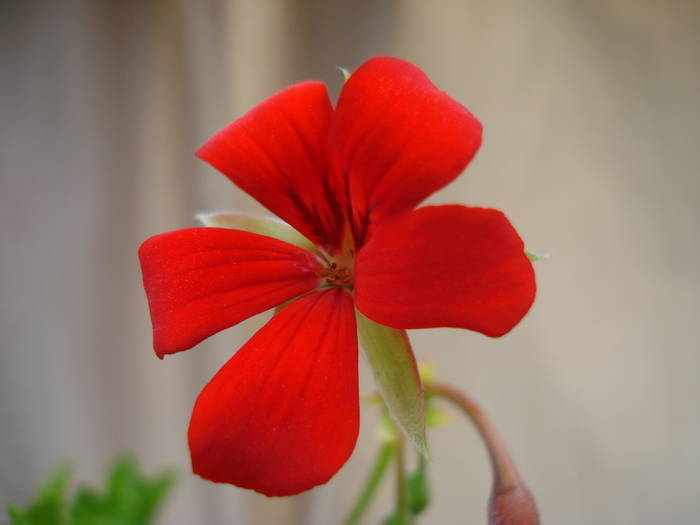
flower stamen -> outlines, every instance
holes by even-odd
[[[340,265],[336,262],[332,262],[320,272],[320,276],[325,279],[326,285],[338,287],[350,287],[353,282],[353,275],[350,266]]]

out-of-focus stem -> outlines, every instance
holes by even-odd
[[[359,524],[367,508],[371,502],[381,481],[389,466],[396,449],[396,444],[392,441],[384,443],[379,451],[363,489],[345,521],[343,525],[355,525]]]
[[[512,459],[496,428],[477,404],[462,392],[450,386],[438,383],[431,382],[425,385],[426,395],[433,395],[445,398],[456,404],[472,421],[476,427],[489,453],[494,477],[493,487],[488,510],[489,525],[539,525],[539,519],[538,512],[533,498],[528,490],[522,482]]]
[[[427,393],[448,399],[462,409],[473,422],[483,441],[488,451],[494,475],[494,484],[500,490],[507,490],[518,485],[520,481],[519,476],[512,459],[496,428],[477,404],[462,392],[448,385],[437,383],[431,383],[425,386]]]
[[[395,431],[396,435],[396,517],[396,525],[410,525],[411,519],[406,482],[405,463],[405,440],[402,431],[396,427]]]

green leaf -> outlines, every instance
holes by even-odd
[[[152,522],[164,498],[174,483],[174,474],[166,472],[152,480],[143,477],[139,471],[136,461],[131,456],[124,456],[114,462],[108,475],[105,493],[101,494],[88,487],[84,487],[78,492],[71,510],[71,517],[75,525],[145,525]]]
[[[195,216],[204,226],[225,228],[242,230],[274,238],[305,249],[314,253],[318,254],[318,249],[312,242],[296,230],[281,220],[271,217],[260,217],[233,212],[216,212],[214,213],[201,213]]]
[[[165,497],[173,484],[174,478],[173,473],[164,473],[153,479],[147,479],[140,474],[136,461],[127,455],[114,461],[108,476],[104,494],[86,486],[79,490],[71,505],[67,504],[66,494],[71,472],[67,466],[62,467],[55,472],[47,483],[40,487],[37,499],[25,509],[14,506],[8,506],[8,514],[12,525],[146,525],[151,523]]]
[[[7,511],[11,524],[16,525],[69,525],[66,506],[66,493],[71,474],[70,466],[64,465],[55,471],[49,480],[39,488],[37,497],[27,508],[22,508],[12,505],[8,506]]]
[[[551,256],[551,252],[543,253],[539,253],[527,251],[525,251],[526,256],[527,256],[530,261],[535,262],[544,259],[549,259]]]
[[[378,324],[356,311],[361,343],[379,389],[389,413],[422,455],[428,458],[428,453],[425,436],[424,405],[423,390],[416,363],[406,332]]]

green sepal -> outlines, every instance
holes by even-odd
[[[527,256],[530,261],[534,262],[545,259],[549,259],[551,255],[551,252],[543,253],[539,253],[527,251],[525,251],[526,256]]]
[[[347,82],[351,75],[351,72],[347,69],[341,66],[336,66],[338,70],[340,70],[344,77],[344,81]]]
[[[390,414],[396,423],[405,433],[421,455],[428,458],[428,452],[425,435],[424,402],[423,389],[415,359],[409,340],[405,331],[384,326],[374,322],[356,310],[360,340],[380,392]]]
[[[318,249],[312,242],[296,230],[281,220],[271,217],[261,217],[229,211],[225,212],[201,213],[196,215],[196,219],[201,222],[204,226],[243,230],[277,239],[307,250],[318,255]]]

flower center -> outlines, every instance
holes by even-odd
[[[343,264],[336,262],[331,262],[327,267],[323,269],[320,275],[325,279],[325,284],[330,286],[341,287],[351,287],[353,282],[353,276],[351,264]]]
[[[350,222],[346,219],[342,236],[341,248],[339,252],[333,255],[327,254],[323,257],[326,267],[320,271],[318,275],[324,279],[327,286],[353,288],[353,271],[355,251],[355,243]]]

